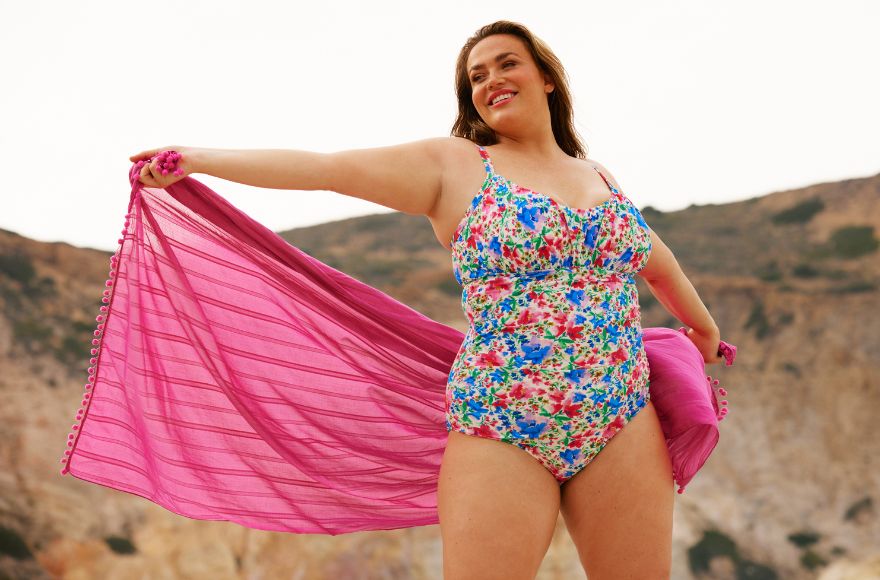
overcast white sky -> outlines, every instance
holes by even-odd
[[[695,204],[728,202],[822,182],[880,173],[880,80],[878,74],[880,2],[865,0],[814,1],[541,1],[468,2],[372,1],[276,2],[215,0],[200,2],[32,2],[0,0],[0,227],[34,238],[114,251],[129,199],[128,156],[144,149],[175,144],[227,148],[285,148],[330,151],[388,145],[449,134],[456,106],[453,88],[454,62],[461,45],[478,27],[502,18],[523,22],[549,44],[567,68],[575,99],[577,126],[593,157],[611,170],[635,205],[674,211]],[[335,193],[260,189],[197,174],[197,178],[274,231],[392,210]]]

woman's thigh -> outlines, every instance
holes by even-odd
[[[468,435],[452,430],[449,435],[440,470],[438,488],[438,507],[443,547],[444,579],[449,580],[468,578],[495,579],[533,579],[550,545],[559,514],[560,490],[557,480],[526,451],[510,443]]]
[[[671,461],[657,414],[652,402],[648,402],[606,445],[586,467],[562,485],[561,513],[590,580],[626,579],[655,580],[669,578],[671,567],[672,524],[675,495]]]

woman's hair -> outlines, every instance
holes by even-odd
[[[525,43],[539,69],[550,76],[555,86],[554,90],[548,94],[548,103],[553,134],[559,146],[570,156],[580,158],[587,158],[587,148],[581,140],[574,126],[572,102],[567,75],[561,62],[547,45],[523,25],[512,21],[500,20],[479,29],[466,42],[462,48],[457,59],[455,75],[456,93],[458,101],[458,115],[452,128],[451,135],[468,139],[482,146],[497,144],[498,140],[495,131],[483,121],[472,102],[472,93],[470,80],[466,70],[468,57],[472,49],[479,41],[496,34],[509,34],[518,37]]]

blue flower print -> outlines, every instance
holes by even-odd
[[[647,230],[648,226],[644,219],[642,214],[636,207],[632,206],[630,212],[635,216],[638,223],[641,227]]]
[[[581,306],[582,302],[586,292],[582,289],[572,289],[567,292],[565,296],[570,302],[576,306]]]
[[[610,413],[617,414],[624,403],[618,394],[614,394],[616,395],[608,397],[605,401]]]
[[[581,451],[578,449],[573,449],[569,448],[558,455],[570,465],[574,464],[575,460],[580,457]]]
[[[522,344],[521,348],[525,355],[525,358],[530,362],[534,364],[541,364],[548,355],[553,345],[543,345],[539,342],[534,340]]]
[[[536,438],[539,437],[549,424],[545,421],[539,422],[534,419],[517,419],[517,424],[521,433],[526,437]]]
[[[576,368],[570,370],[565,373],[566,378],[572,382],[572,383],[580,385],[586,372],[585,369],[580,368]]]
[[[488,408],[485,407],[481,402],[475,401],[472,399],[468,399],[467,402],[468,410],[469,408],[468,414],[474,416],[478,420],[486,413],[488,412]]]
[[[598,233],[599,228],[598,224],[592,224],[586,231],[585,242],[585,246],[591,249],[595,247],[596,240]]]
[[[618,344],[621,332],[620,328],[616,326],[609,325],[605,330],[606,330],[608,337],[609,341],[615,344]]]
[[[517,217],[520,222],[521,223],[530,230],[536,230],[537,226],[537,223],[541,216],[541,208],[533,205],[529,205],[524,202],[517,202]]]
[[[496,255],[501,255],[501,243],[498,235],[492,237],[489,243],[489,250]]]

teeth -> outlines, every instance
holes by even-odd
[[[492,101],[492,105],[494,105],[503,100],[507,99],[512,98],[513,94],[514,93],[506,93],[497,97]]]

